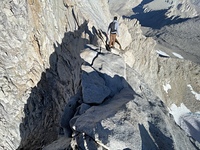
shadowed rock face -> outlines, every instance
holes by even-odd
[[[92,98],[93,102],[84,101],[84,98],[93,97],[96,93],[91,92],[89,93],[82,90],[82,94],[89,95],[83,98],[81,105],[90,105],[85,108],[84,112],[80,112],[80,108],[77,108],[77,111],[70,121],[69,120],[71,128],[65,128],[65,130],[69,130],[73,129],[73,139],[70,145],[71,149],[101,149],[99,148],[111,149],[180,149],[184,147],[196,149],[191,140],[186,136],[185,132],[178,127],[173,120],[167,115],[168,113],[164,103],[152,92],[144,82],[141,76],[136,71],[125,64],[121,56],[112,54],[103,49],[95,49],[98,53],[91,65],[88,60],[92,60],[87,57],[95,56],[89,53],[93,53],[95,51],[87,49],[81,53],[86,53],[89,55],[81,54],[82,58],[87,62],[82,68],[84,72],[82,74],[88,73],[86,74],[93,76],[92,82],[89,82],[86,78],[82,78],[82,83],[86,80],[88,85],[92,83],[102,87],[107,86],[107,88],[114,92],[106,97],[102,103],[96,104],[96,98]],[[104,80],[106,84],[104,85],[98,84],[98,80]],[[141,90],[136,93],[133,89],[137,87]],[[111,63],[113,56],[117,61]],[[82,88],[87,87],[87,84],[82,84]],[[112,90],[119,86],[118,90]],[[69,111],[71,108],[66,107]],[[116,86],[108,86],[114,84]],[[183,139],[186,143],[182,143]],[[120,66],[120,73],[118,67]],[[94,71],[96,75],[94,78]],[[66,114],[63,114],[63,119],[64,117]],[[119,65],[112,65],[117,64]]]
[[[52,17],[51,16],[52,20],[48,20],[53,13],[54,7],[46,3],[41,4],[39,1],[24,0],[20,1],[16,0],[17,1],[1,1],[0,10],[1,21],[0,30],[1,30],[0,35],[1,50],[0,51],[1,55],[0,60],[1,63],[0,68],[1,72],[0,77],[0,88],[1,86],[0,94],[1,114],[2,118],[0,122],[1,130],[0,134],[1,140],[0,148],[5,149],[16,149],[19,145],[21,139],[20,134],[19,126],[22,121],[22,117],[24,117],[24,104],[26,104],[28,99],[31,94],[31,87],[34,87],[39,82],[40,78],[43,78],[42,73],[49,64],[49,57],[53,50],[53,41],[59,40],[59,36],[64,33],[65,29],[61,27],[59,32],[50,35],[53,25],[59,27],[62,23],[55,20],[57,19]],[[28,106],[31,110],[36,109],[34,103]],[[33,117],[29,123],[31,123],[35,121]],[[46,97],[47,93],[45,93],[42,97]],[[33,114],[34,116],[38,116],[40,114]],[[41,94],[44,90],[40,90]],[[44,6],[47,9],[43,10]],[[41,20],[46,20],[45,22]],[[55,21],[55,23],[51,24]],[[43,107],[39,107],[40,109]],[[52,11],[51,13],[50,8]]]
[[[41,79],[38,83],[36,87],[33,88],[27,102],[24,107],[25,116],[22,121],[20,125],[20,129],[21,143],[19,149],[23,148],[26,149],[35,149],[37,145],[37,147],[42,147],[42,145],[46,145],[51,142],[57,139],[60,128],[61,113],[68,101],[68,107],[72,108],[72,112],[68,112],[68,117],[72,116],[75,109],[77,107],[79,98],[68,98],[74,95],[78,90],[80,86],[80,77],[81,67],[82,61],[76,50],[83,48],[88,41],[88,40],[80,38],[80,34],[85,30],[83,30],[87,24],[83,24],[77,32],[70,32],[66,33],[62,43],[55,46],[55,52],[51,54],[50,59],[50,68],[45,71],[42,75]],[[69,42],[68,46],[70,47],[79,41],[79,45],[70,49],[66,49],[66,43]],[[67,125],[61,122],[61,126],[67,126]],[[73,36],[78,38],[69,38]],[[36,138],[37,140],[32,141]]]
[[[0,41],[1,45],[0,68],[1,72],[0,81],[0,140],[0,149],[46,149],[83,148],[96,149],[100,148],[111,149],[146,149],[150,147],[154,149],[168,149],[167,145],[171,148],[180,149],[184,148],[191,149],[197,149],[198,142],[192,144],[185,132],[179,129],[168,115],[167,107],[174,102],[178,105],[183,102],[193,113],[199,110],[200,105],[193,93],[199,90],[199,65],[188,61],[169,58],[160,58],[154,49],[155,41],[142,35],[140,23],[136,19],[130,20],[120,18],[121,33],[119,39],[124,51],[113,50],[109,53],[104,49],[106,38],[106,31],[108,23],[112,18],[106,1],[97,2],[102,6],[97,8],[93,0],[89,3],[84,1],[62,1],[42,2],[38,0],[7,1],[0,1],[0,18],[1,24]],[[172,88],[167,90],[162,87],[170,82]],[[189,128],[191,123],[185,121]]]

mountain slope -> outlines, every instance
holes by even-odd
[[[200,54],[199,50],[200,44],[199,46],[200,41],[199,32],[200,34],[199,25],[199,21],[200,21],[199,17],[185,21],[184,23],[183,23],[167,26],[164,27],[159,30],[151,30],[144,34],[147,36],[150,36],[154,38],[157,42],[158,43],[157,47],[161,49],[163,48],[165,52],[171,56],[169,57],[175,57],[172,52],[180,54],[183,58],[194,62],[199,64],[200,62]]]
[[[168,117],[167,109],[158,97],[157,98],[143,81],[139,74],[134,70],[127,66],[121,57],[110,53],[105,50],[96,48],[95,50],[91,49],[87,49],[82,52],[81,56],[87,63],[82,66],[83,71],[82,76],[82,97],[79,99],[82,101],[75,114],[69,122],[74,131],[72,145],[72,149],[95,149],[100,149],[101,147],[105,149],[181,149],[196,149],[196,148],[186,135],[175,123],[172,118]],[[102,87],[110,89],[110,94],[99,90],[95,91],[95,93],[91,92],[86,92],[85,88],[91,88],[91,91],[96,89],[96,85],[98,88]],[[97,100],[102,98],[98,96],[100,93],[106,97],[103,102],[97,104]],[[65,112],[69,112],[73,108],[66,104]],[[132,88],[136,88],[138,85],[140,88],[140,92],[136,93]],[[103,79],[104,81],[104,85],[96,84]],[[91,102],[86,101],[88,97],[93,98]],[[95,83],[95,87],[91,86],[92,81]],[[69,114],[65,113],[63,117],[64,118]],[[88,80],[83,76],[88,75]],[[64,130],[70,130],[66,126]]]

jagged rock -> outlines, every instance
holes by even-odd
[[[49,145],[44,147],[43,150],[59,150],[68,148],[71,142],[71,138],[63,137],[60,138]]]
[[[185,131],[186,131],[187,134],[192,137],[197,141],[200,143],[200,139],[199,134],[196,133],[199,133],[200,121],[200,114],[198,113],[194,114],[190,113],[187,114],[182,115],[179,119],[180,123],[181,124],[179,124],[181,128]]]
[[[92,64],[91,64],[99,73],[100,71],[100,75],[105,81],[106,85],[110,90],[111,91],[110,96],[112,96],[119,92],[125,85],[123,85],[123,76],[125,79],[126,73],[125,68],[126,70],[126,65],[124,61],[123,62],[123,58],[118,55],[114,55],[103,50],[97,55],[98,56],[92,59],[94,59]],[[90,53],[93,53],[92,49],[91,51],[87,50],[87,54],[88,53],[87,57],[82,57],[83,59],[87,61],[91,55]]]
[[[8,1],[4,0],[0,2],[0,31],[0,44],[1,42],[0,59],[1,64],[0,67],[1,72],[0,79],[0,103],[3,107],[2,111],[6,114],[1,114],[5,120],[0,121],[1,130],[0,135],[1,142],[0,147],[4,149],[16,149],[20,144],[21,139],[23,135],[27,135],[19,131],[24,128],[19,124],[23,122],[25,117],[24,106],[31,94],[33,86],[36,86],[41,79],[43,73],[49,66],[49,57],[54,50],[53,43],[57,41],[60,43],[63,37],[63,33],[66,31],[65,27],[67,27],[66,22],[66,17],[65,15],[66,11],[62,1],[58,2],[50,2],[46,1],[42,2],[29,0],[16,0]],[[27,125],[25,128],[28,132],[33,131],[28,126],[32,126],[32,123],[39,121],[36,118],[41,115],[41,103],[41,102],[28,106],[32,110],[37,112],[30,114],[30,120],[26,120]],[[41,93],[37,95],[43,95],[40,97],[47,97],[46,95]],[[70,28],[74,28],[73,24]],[[41,135],[37,133],[39,137]],[[37,125],[42,125],[38,123]],[[41,98],[41,100],[45,98]],[[40,107],[36,107],[40,105]]]
[[[200,68],[199,65],[190,61],[171,58],[167,58],[159,57],[156,53],[155,47],[156,43],[152,38],[147,38],[143,36],[140,27],[139,29],[140,24],[135,23],[135,27],[129,26],[129,21],[125,21],[129,27],[132,38],[134,41],[129,46],[128,50],[125,50],[123,54],[122,54],[126,62],[129,66],[133,68],[141,75],[142,75],[145,81],[156,94],[168,105],[175,103],[179,105],[183,102],[187,105],[191,112],[197,112],[200,105],[199,101],[193,96],[188,88],[186,88],[188,84],[192,83],[192,87],[195,87],[194,91],[199,91],[200,87],[200,82],[199,84],[200,79],[199,72]],[[169,83],[170,87],[173,89],[167,92],[163,88]],[[139,45],[135,43],[144,43]],[[137,45],[138,47],[132,46]],[[187,100],[190,99],[190,101]]]
[[[66,106],[65,107],[61,120],[61,126],[64,130],[64,132],[65,136],[70,137],[71,137],[72,133],[69,122],[70,122],[70,121],[73,117],[75,115],[76,109],[80,104],[81,98],[82,100],[80,93],[80,92],[75,95],[71,97],[70,98]]]
[[[83,71],[82,76],[82,86],[83,102],[89,104],[93,103],[96,104],[101,104],[108,95],[109,97],[110,91],[110,89],[106,86],[105,82],[106,83],[102,78],[102,77],[99,76],[97,72],[93,71],[88,73]]]
[[[90,47],[90,49],[87,49],[82,52],[81,53],[80,55],[83,60],[84,58],[84,61],[90,64],[94,63],[93,62],[93,60],[98,54],[98,52],[97,51],[91,51],[91,48],[93,50],[93,48]]]
[[[92,65],[95,69],[103,74],[106,74],[111,77],[114,77],[116,74],[122,77],[125,77],[125,71],[126,65],[123,59],[123,58],[118,55],[114,55],[110,53],[106,52],[107,53],[100,53],[93,63],[93,65]]]
[[[174,149],[181,149],[181,147],[185,147],[187,149],[196,149],[194,145],[187,136],[175,123],[172,119],[168,117],[167,113],[167,109],[158,97],[155,96],[152,91],[149,90],[147,84],[146,86],[141,77],[135,72],[128,67],[123,69],[128,71],[128,76],[126,84],[121,82],[116,82],[121,85],[126,85],[119,90],[114,93],[113,97],[108,98],[101,104],[97,106],[92,106],[83,114],[79,114],[73,122],[74,124],[72,125],[73,129],[76,133],[74,136],[75,141],[74,148],[80,146],[84,149],[87,149],[87,147],[92,147],[96,150],[98,146],[107,149]],[[100,70],[104,70],[105,75],[109,76],[110,70],[104,69],[113,66],[108,62],[103,61],[103,57],[101,57],[102,61],[100,61],[105,63]],[[134,85],[138,85],[140,90],[139,94],[134,91],[131,87],[137,87]],[[112,54],[104,53],[104,59],[108,60],[106,59]],[[99,62],[98,57],[93,60],[94,63]],[[97,143],[96,147],[95,149],[93,143]],[[94,64],[95,70],[98,71],[98,64],[96,69]],[[110,89],[115,88],[114,86],[110,86]],[[115,82],[115,80],[110,80],[110,82]],[[117,61],[114,63],[121,63],[122,63]],[[115,70],[115,66],[111,69]],[[106,81],[106,77],[102,79]],[[182,141],[185,141],[183,145]],[[131,86],[128,84],[131,83]]]
[[[195,6],[198,4],[195,4],[195,1],[182,0],[177,3],[173,3],[172,1],[172,4],[170,8],[167,12],[166,15],[169,17],[173,17],[178,16],[182,18],[191,18],[195,17],[199,15],[198,12],[199,14],[198,6]]]
[[[91,63],[92,67],[97,68],[94,70],[98,70],[101,74],[99,75],[106,81],[100,81],[103,79],[96,79],[96,77],[93,77],[93,74],[97,76],[100,76],[93,72],[92,71],[90,67],[90,72],[87,67],[87,70],[91,73],[87,75],[89,76],[83,76],[82,81],[84,83],[94,84],[93,83],[94,81],[92,80],[97,80],[93,86],[96,86],[98,82],[103,83],[105,82],[107,84],[105,85],[111,92],[112,93],[104,92],[98,90],[96,91],[92,89],[95,88],[91,86],[93,85],[87,86],[87,89],[89,86],[92,90],[94,93],[94,91],[99,93],[103,96],[105,93],[105,97],[100,101],[100,104],[106,96],[107,97],[108,95],[112,96],[114,95],[122,89],[124,85],[123,84],[123,78],[121,77],[125,77],[126,74],[125,73],[126,66],[122,58],[118,55],[114,55],[107,52],[106,51],[97,53],[92,50],[87,49],[87,50],[82,52],[81,55],[84,60],[89,63]],[[83,84],[83,94],[85,93],[84,90],[85,86]],[[87,95],[92,99],[94,99],[91,95]],[[93,95],[95,96],[95,97],[99,95],[97,94]],[[88,92],[91,94],[91,91]],[[85,66],[84,69],[85,70],[86,70]],[[87,55],[84,54],[87,53]],[[90,82],[87,81],[91,80],[90,81]]]
[[[182,147],[194,149],[192,144],[186,134],[177,127],[173,121],[168,118],[163,110],[163,106],[159,104],[159,101],[155,102],[149,102],[137,96],[135,96],[133,91],[129,89],[124,89],[117,95],[102,105],[96,106],[91,107],[87,112],[78,118],[75,124],[75,129],[78,131],[87,135],[91,138],[91,141],[96,141],[99,145],[103,145],[106,149],[123,149],[127,148],[132,149],[140,149],[144,148],[149,149],[178,149]],[[77,145],[82,145],[84,141],[77,141]],[[90,142],[86,142],[88,147],[90,144]],[[181,143],[183,139],[186,143]],[[179,130],[179,132],[176,131]]]
[[[87,104],[83,103],[82,103],[80,107],[79,114],[81,115],[87,111],[85,110],[88,110],[91,106]]]

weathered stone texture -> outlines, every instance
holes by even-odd
[[[200,105],[200,101],[193,95],[187,85],[191,85],[196,92],[200,91],[200,66],[197,64],[190,61],[172,58],[167,58],[161,57],[156,53],[155,46],[155,41],[151,38],[147,38],[143,36],[141,32],[140,25],[136,21],[132,20],[132,24],[135,24],[135,26],[130,26],[130,21],[126,21],[127,26],[129,26],[129,30],[132,36],[133,41],[125,50],[122,54],[126,62],[129,66],[133,68],[140,74],[141,74],[146,82],[155,93],[169,106],[174,103],[178,105],[184,102],[189,109],[194,112],[199,111]],[[167,92],[164,90],[163,86],[169,83],[172,89]]]
[[[53,122],[58,122],[57,120],[53,120],[63,108],[53,110],[56,104],[65,105],[65,101],[71,93],[75,93],[76,89],[80,82],[80,66],[81,62],[78,53],[70,55],[70,53],[74,53],[73,50],[81,47],[87,43],[86,39],[82,40],[78,40],[78,38],[73,42],[75,36],[76,37],[75,33],[64,35],[65,31],[73,31],[78,29],[77,23],[73,21],[69,21],[67,17],[74,19],[71,8],[67,9],[66,8],[61,1],[17,0],[11,1],[1,1],[0,4],[0,31],[0,50],[0,68],[1,72],[0,77],[0,99],[2,120],[0,122],[1,130],[0,134],[1,140],[1,146],[5,149],[15,149],[19,146],[21,138],[23,139],[29,137],[29,139],[24,140],[23,144],[30,140],[37,138],[45,132],[40,126],[47,127]],[[78,46],[73,48],[64,49],[66,51],[65,55],[60,53],[63,49],[66,45],[62,40],[68,41],[72,44],[79,42]],[[61,66],[57,65],[57,60],[59,64],[66,64],[66,69],[61,68]],[[69,63],[72,59],[77,60],[77,62]],[[46,142],[39,139],[41,145]],[[39,144],[38,143],[32,142],[33,145],[28,145],[31,146]],[[68,83],[68,87],[64,87],[64,83]],[[59,96],[59,102],[54,101]],[[57,129],[50,132],[57,133]],[[59,94],[53,90],[54,88],[57,92],[59,88]],[[52,135],[51,139],[56,139]],[[51,64],[56,64],[56,66],[52,66]],[[78,33],[77,37],[81,37]],[[69,43],[68,46],[73,47]],[[36,124],[40,129],[36,128]],[[49,132],[51,128],[47,128]],[[59,77],[59,82],[56,81]],[[31,136],[28,134],[32,132]],[[46,113],[52,111],[52,113]],[[40,122],[42,119],[44,122]]]

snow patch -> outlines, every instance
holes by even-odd
[[[173,55],[181,59],[184,59],[181,55],[174,52],[173,51]]]
[[[169,113],[173,115],[175,121],[188,135],[192,137],[199,142],[200,142],[200,112],[192,113],[182,102],[179,108],[174,104],[173,103],[169,109]]]
[[[167,94],[168,92],[168,90],[171,89],[171,85],[168,83],[165,85],[163,85],[164,90]]]
[[[189,85],[191,84],[187,85],[190,89],[192,93],[193,94],[194,94],[196,99],[200,101],[200,94],[194,91],[191,85]]]
[[[164,52],[160,50],[156,50],[157,53],[162,56],[169,57],[169,55]]]
[[[167,109],[169,109],[169,113],[173,115],[175,121],[179,126],[180,124],[180,120],[179,120],[181,116],[190,112],[191,112],[182,102],[180,106],[181,107],[178,107],[174,104],[172,104],[170,108]]]

